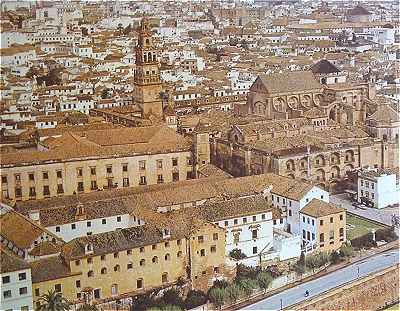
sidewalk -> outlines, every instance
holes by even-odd
[[[299,284],[313,280],[321,277],[343,268],[357,262],[362,261],[377,254],[393,249],[399,249],[399,240],[397,240],[386,244],[378,248],[373,249],[365,251],[361,256],[353,257],[349,261],[334,265],[330,265],[325,269],[313,275],[303,279],[300,281],[294,282],[279,288],[280,289],[273,290],[266,293],[260,293],[243,302],[238,303],[221,309],[226,310],[239,310],[243,307],[257,302],[293,287],[297,286]]]

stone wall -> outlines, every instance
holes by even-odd
[[[399,300],[399,265],[386,269],[357,281],[351,283],[347,285],[308,301],[291,307],[292,310],[311,310],[315,309],[334,310],[377,310],[392,302]]]

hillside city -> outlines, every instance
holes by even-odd
[[[397,1],[262,0],[86,1],[3,0],[0,4],[0,71],[0,260],[0,310],[42,311],[149,310],[399,310],[399,199],[400,15]]]

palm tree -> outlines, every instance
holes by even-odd
[[[98,311],[97,307],[94,305],[86,304],[86,303],[82,305],[76,310],[79,311]]]
[[[70,307],[71,303],[65,298],[61,296],[63,295],[59,292],[57,292],[50,290],[49,289],[48,293],[44,294],[40,297],[38,301],[41,304],[37,307],[37,311],[66,311],[70,310]]]

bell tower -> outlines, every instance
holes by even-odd
[[[134,78],[134,90],[135,102],[142,108],[142,116],[147,116],[151,114],[162,117],[163,113],[162,100],[159,93],[162,91],[162,84],[160,78],[160,66],[158,60],[157,50],[153,45],[151,30],[148,18],[144,17],[140,24],[139,30],[138,43],[135,48],[136,62],[136,68]]]

